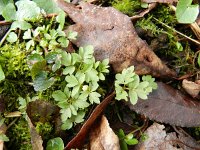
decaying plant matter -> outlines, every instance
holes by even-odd
[[[82,2],[80,4],[81,9],[70,3],[66,3],[62,0],[55,0],[58,4],[69,16],[76,24],[69,27],[67,30],[72,30],[78,32],[78,36],[77,40],[72,42],[78,47],[83,46],[90,44],[94,46],[94,55],[97,60],[102,60],[109,57],[110,64],[114,67],[112,68],[117,72],[121,71],[129,66],[134,65],[136,69],[136,74],[151,74],[154,76],[162,76],[160,77],[168,76],[172,77],[176,74],[172,71],[164,64],[160,60],[149,47],[146,42],[141,39],[137,34],[134,28],[130,18],[122,13],[111,7],[106,7],[106,8],[93,5],[88,3]]]

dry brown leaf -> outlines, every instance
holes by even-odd
[[[164,129],[166,127],[163,125],[157,124],[159,123],[155,123],[149,127],[144,133],[148,138],[143,142],[142,142],[136,146],[134,150],[183,150],[182,148],[178,148],[173,145],[175,140],[177,140],[176,134],[174,133],[169,133],[168,135]]]
[[[136,111],[137,112],[144,115],[152,120],[157,120],[155,121],[167,123],[171,125],[174,125],[184,127],[195,127],[200,126],[200,102],[193,101],[193,99],[168,85],[161,82],[158,82],[158,89],[154,91],[148,96],[148,100],[139,100],[137,104],[135,105],[128,104],[129,108]]]
[[[142,0],[142,2],[149,3],[154,3],[156,2],[161,3],[171,3],[171,4],[175,2],[178,2],[178,0]]]
[[[165,65],[160,60],[149,47],[146,42],[139,38],[134,28],[130,18],[117,10],[111,7],[101,7],[90,4],[85,2],[81,2],[79,8],[72,4],[64,2],[64,0],[55,0],[58,4],[69,16],[76,24],[69,27],[67,31],[72,30],[78,32],[78,36],[77,40],[72,41],[77,47],[88,45],[94,45],[94,55],[97,60],[101,60],[109,58],[110,63],[115,71],[117,72],[121,71],[129,66],[134,65],[136,69],[136,74],[151,74],[155,76],[162,76],[160,77],[168,76],[172,77],[176,74],[172,71]]]
[[[7,126],[3,123],[0,127],[0,134],[5,134],[7,129]],[[0,140],[0,150],[1,150],[5,149],[3,148],[4,146],[4,141],[2,140]]]
[[[60,118],[59,107],[49,102],[41,100],[35,100],[37,101],[29,102],[29,103],[26,110],[29,117],[32,123],[34,124],[39,121],[44,123],[48,121],[52,123],[54,125],[55,129],[55,135],[59,136],[60,137],[65,137],[67,133],[68,132],[64,132],[66,131],[61,130],[61,123],[62,125]],[[38,116],[38,117],[35,117],[35,114],[39,115]],[[35,119],[37,118],[37,120]]]
[[[193,97],[197,97],[200,91],[200,84],[194,83],[196,82],[189,81],[185,79],[182,81],[182,86],[188,94],[192,96]]]
[[[97,123],[96,121],[96,126],[94,127],[93,128],[90,132],[90,150],[120,150],[119,140],[117,136],[110,127],[108,121],[105,116],[102,116],[99,122]]]
[[[43,142],[42,138],[37,132],[29,117],[27,117],[28,124],[30,131],[31,139],[32,149],[35,150],[43,150],[44,149],[42,144]]]

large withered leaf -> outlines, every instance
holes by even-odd
[[[72,42],[79,47],[87,45],[93,45],[95,50],[94,55],[97,60],[102,60],[108,57],[110,62],[116,72],[121,71],[131,65],[135,66],[137,74],[151,74],[155,76],[174,76],[175,74],[165,65],[161,61],[154,53],[149,47],[146,42],[141,39],[137,34],[134,28],[130,18],[117,10],[111,7],[101,7],[91,4],[84,2],[80,3],[81,10],[72,4],[64,2],[64,0],[55,0],[58,4],[69,16],[76,24],[69,27],[67,31],[72,30],[78,32],[78,39]]]
[[[139,113],[144,115],[152,120],[155,120],[159,122],[167,123],[171,125],[174,125],[184,127],[195,127],[200,126],[200,102],[197,102],[193,100],[193,99],[168,85],[161,82],[158,82],[158,89],[154,91],[148,96],[148,100],[139,100],[137,104],[132,106],[129,102],[128,107],[129,105],[130,109],[134,110]]]

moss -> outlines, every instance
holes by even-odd
[[[10,140],[7,144],[7,148],[10,150],[31,150],[32,148],[31,142],[31,138],[27,122],[24,118],[20,118],[7,132],[7,134]]]
[[[140,8],[141,10],[141,4],[139,0],[115,0],[111,2],[111,5],[118,10],[124,13],[125,14],[126,14],[130,16],[134,15],[136,11],[137,12]]]
[[[36,124],[36,128],[35,126],[37,132],[41,137],[42,135],[42,137],[44,141],[52,138],[52,134],[51,133],[53,129],[53,125],[48,122],[43,123],[41,122],[37,122]]]

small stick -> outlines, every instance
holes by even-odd
[[[156,7],[157,3],[153,3],[149,4],[148,8],[139,14],[137,15],[135,15],[131,17],[130,16],[131,20],[135,20],[139,18],[144,17],[144,15],[145,15],[151,11],[152,9]]]
[[[184,37],[197,44],[200,45],[200,42],[194,39],[193,39],[186,35],[180,32],[169,26],[164,23],[153,17],[153,19],[154,19],[161,24],[169,29],[170,29],[175,32]]]

